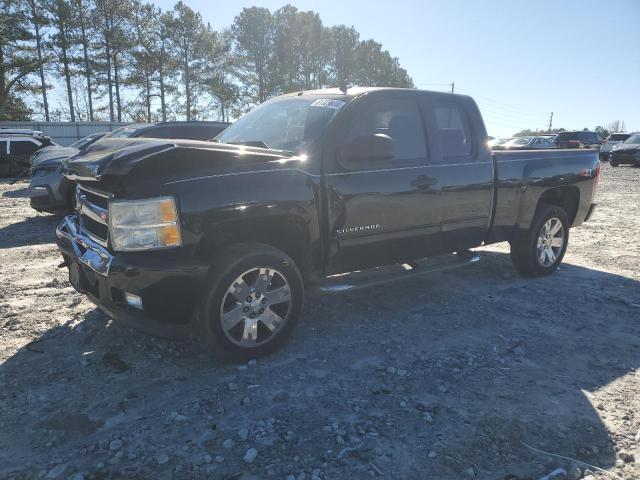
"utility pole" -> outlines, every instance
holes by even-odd
[[[454,93],[454,89],[455,83],[453,82],[449,85],[451,85],[451,91],[452,95]]]
[[[553,116],[553,112],[551,112],[549,122],[548,132],[551,133],[552,127]]]

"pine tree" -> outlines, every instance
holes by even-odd
[[[46,82],[44,70],[45,61],[44,50],[44,36],[43,31],[50,21],[47,14],[45,6],[42,0],[25,0],[30,22],[33,29],[33,33],[36,44],[36,48],[37,58],[39,66],[38,71],[40,79],[40,83],[43,106],[44,111],[45,121],[50,121],[48,98],[47,95],[48,86]]]
[[[271,96],[278,88],[271,65],[274,55],[274,41],[275,31],[273,17],[268,9],[257,7],[243,9],[235,19],[231,29],[235,42],[235,51],[237,75],[244,92],[245,99],[250,103],[261,103]]]
[[[78,18],[78,23],[80,30],[80,39],[82,46],[82,59],[79,63],[86,82],[88,114],[89,121],[94,121],[93,100],[92,71],[92,64],[90,60],[89,53],[91,49],[90,41],[92,31],[90,27],[89,18],[92,5],[90,0],[75,0],[75,4]]]
[[[0,120],[22,117],[27,113],[24,109],[24,102],[17,96],[21,92],[37,92],[37,87],[30,83],[29,76],[38,70],[41,65],[34,54],[32,44],[34,36],[29,27],[28,15],[21,4],[14,0],[0,0]]]
[[[71,122],[75,122],[75,111],[73,99],[72,78],[72,73],[71,66],[73,54],[73,47],[76,43],[76,38],[77,18],[72,8],[72,4],[64,0],[51,0],[48,4],[48,9],[51,16],[51,23],[55,30],[51,37],[51,42],[52,48],[59,60],[59,71],[63,76],[66,87],[69,112]]]
[[[203,84],[204,60],[207,55],[207,47],[211,42],[208,37],[212,32],[204,26],[200,14],[195,12],[180,0],[173,9],[173,20],[170,25],[170,33],[172,41],[172,49],[175,61],[181,75],[185,98],[184,109],[187,121],[191,120],[193,116],[198,114],[194,104],[196,90]]]

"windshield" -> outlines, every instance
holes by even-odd
[[[631,136],[623,143],[628,144],[640,144],[640,134],[636,134]]]
[[[508,143],[515,145],[526,145],[530,143],[532,139],[532,137],[521,137],[523,138],[518,138],[513,140],[510,142]]]
[[[217,136],[215,140],[222,143],[249,145],[298,153],[302,151],[324,131],[339,109],[347,103],[349,97],[343,96],[324,97],[312,96],[298,96],[296,97],[280,97],[263,103],[245,115]]]
[[[110,133],[105,136],[105,138],[126,138],[131,136],[136,130],[137,129],[125,127],[121,127],[119,128],[114,130]]]
[[[91,135],[86,137],[85,137],[71,144],[70,147],[72,147],[78,149],[82,149],[97,139],[95,135]]]

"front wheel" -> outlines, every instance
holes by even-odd
[[[231,248],[219,254],[212,264],[212,272],[203,304],[197,319],[198,341],[215,356],[224,360],[243,361],[272,353],[286,340],[297,322],[303,306],[304,289],[301,274],[291,258],[279,250],[264,244],[243,244]]]
[[[567,216],[564,210],[558,206],[542,204],[539,208],[529,229],[518,237],[510,242],[512,263],[521,275],[538,277],[549,275],[557,269],[565,254],[568,243],[569,233],[569,224]]]
[[[619,162],[615,160],[611,159],[610,161],[610,165],[613,167],[617,167],[619,166]]]

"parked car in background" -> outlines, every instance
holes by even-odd
[[[506,138],[496,138],[492,140],[488,141],[488,145],[492,150],[497,149],[513,139],[513,137],[508,137]]]
[[[146,124],[136,124],[122,127],[105,134],[99,139],[84,138],[64,150],[60,150],[58,155],[53,158],[44,159],[40,162],[40,154],[35,158],[32,168],[32,179],[29,192],[31,206],[38,211],[52,213],[64,213],[73,209],[75,203],[74,194],[75,183],[63,176],[60,171],[62,161],[84,153],[93,148],[100,149],[104,148],[113,149],[128,146],[138,138],[156,138],[202,140],[211,140],[230,124],[226,122],[195,122],[177,121]]]
[[[556,148],[552,139],[540,136],[528,136],[524,137],[518,137],[514,138],[497,148],[495,150],[520,150],[543,149]]]
[[[0,128],[0,176],[17,175],[29,168],[31,156],[39,150],[55,144],[51,139],[42,132],[28,129],[16,129]]]
[[[602,137],[597,132],[583,131],[569,131],[565,132],[560,132],[555,138],[555,144],[557,148],[600,148],[603,142]]]
[[[630,137],[633,133],[613,133],[605,140],[604,140],[600,150],[599,156],[601,161],[608,161],[612,150],[615,145],[622,143]]]
[[[173,121],[169,122],[162,122],[147,124],[135,124],[118,128],[106,136],[109,138],[170,138],[200,140],[211,140],[229,125],[229,122],[206,121],[194,121],[190,122],[182,121]]]
[[[95,148],[110,139],[104,139],[65,164],[64,174],[78,182],[76,212],[64,218],[56,233],[71,284],[119,321],[159,335],[177,336],[192,335],[212,353],[238,361],[273,352],[286,339],[302,314],[305,284],[336,294],[414,275],[476,262],[479,257],[468,248],[509,240],[513,264],[525,276],[551,275],[561,263],[568,244],[569,230],[590,218],[600,167],[596,150],[489,151],[485,126],[476,103],[468,96],[411,89],[357,88],[301,92],[272,99],[253,109],[211,142],[141,139],[116,152]],[[396,264],[397,270],[379,270],[374,267]]]
[[[628,164],[640,166],[640,133],[635,133],[623,142],[614,146],[611,152],[610,161],[611,166],[616,167],[622,164]]]
[[[44,148],[35,153],[31,159],[31,182],[28,190],[30,199],[30,204],[34,209],[51,213],[63,213],[69,210],[73,206],[72,202],[74,183],[66,180],[59,170],[60,170],[62,160],[77,154],[108,134],[110,132],[98,132],[83,138],[66,147],[55,145]]]

